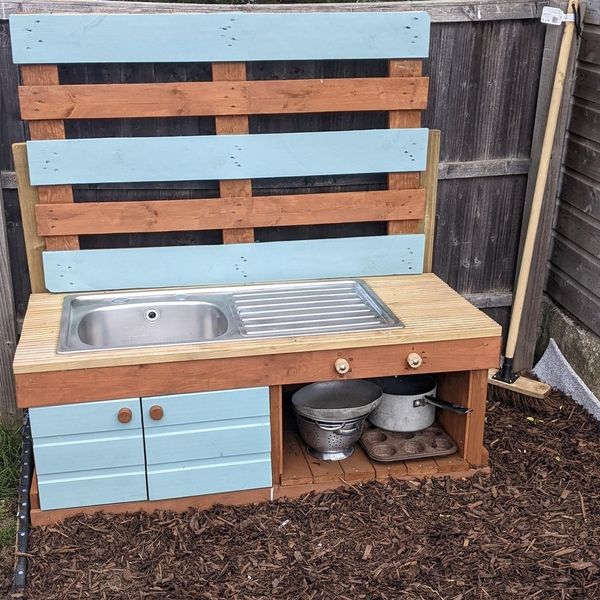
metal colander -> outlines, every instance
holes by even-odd
[[[309,454],[322,460],[343,460],[353,454],[355,444],[360,438],[366,420],[366,416],[354,420],[339,422],[330,422],[318,421],[304,417],[296,413],[297,422],[300,435],[306,444]]]

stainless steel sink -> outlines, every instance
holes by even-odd
[[[392,328],[403,326],[399,319],[386,307],[366,283],[360,280],[345,280],[282,284],[268,284],[231,287],[221,287],[127,293],[71,295],[65,297],[61,320],[58,353],[152,346],[202,343],[231,339],[264,338]]]

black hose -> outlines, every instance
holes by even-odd
[[[28,414],[26,410],[24,415],[23,434],[23,440],[21,458],[21,472],[19,484],[19,503],[17,515],[18,523],[17,529],[16,552],[17,557],[13,582],[13,593],[21,593],[25,590],[26,583],[28,560],[27,561],[28,545],[28,540],[30,524],[29,518],[30,504],[30,497],[29,495],[33,470],[33,449]]]

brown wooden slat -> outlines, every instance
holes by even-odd
[[[344,481],[351,482],[361,481],[362,482],[374,479],[375,477],[375,471],[368,457],[362,448],[357,443],[354,453],[348,458],[339,462],[344,474],[343,477]]]
[[[309,468],[313,477],[313,482],[317,484],[320,483],[339,482],[344,478],[344,473],[338,461],[328,461],[320,460],[310,455],[307,450],[306,445],[300,439],[300,444]]]
[[[427,107],[428,77],[323,79],[252,81],[237,81],[232,77],[224,78],[223,69],[232,74],[231,68],[220,64],[213,70],[214,82],[119,84],[20,86],[19,91],[21,116],[24,120],[118,118],[186,116],[210,116],[358,111],[419,110]],[[228,83],[230,79],[237,82]]]
[[[21,78],[24,85],[42,85],[54,87],[59,87],[58,69],[56,65],[27,65],[21,67]],[[42,120],[29,123],[30,136],[32,140],[59,139],[66,138],[63,120]],[[73,196],[72,187],[68,185],[59,185],[55,186],[38,186],[39,203],[73,203]],[[45,241],[47,250],[71,250],[79,248],[79,239],[75,236],[62,236],[58,237],[47,237]]]
[[[212,63],[213,81],[244,81],[246,77],[246,63]],[[249,121],[247,116],[216,116],[215,121],[217,134],[247,134],[249,130]],[[220,195],[223,199],[232,197],[245,198],[252,198],[252,186],[250,178],[242,180],[219,181]],[[254,242],[254,228],[237,228],[223,231],[223,243],[249,243]]]
[[[36,215],[39,235],[44,236],[203,230],[318,224],[414,219],[423,217],[425,189],[412,190],[351,192],[251,197],[232,197],[217,199],[163,200],[52,204],[36,205]]]
[[[386,479],[391,476],[396,478],[405,477],[407,474],[406,461],[388,462],[383,462],[371,461],[376,474],[376,479],[381,481]]]
[[[295,432],[291,431],[285,431],[283,437],[283,471],[281,477],[281,486],[309,484],[313,484],[313,477],[301,447],[301,443]]]
[[[390,79],[410,77],[419,77],[422,72],[422,60],[390,60],[388,66]],[[413,111],[390,111],[389,116],[389,128],[406,128],[421,127],[421,111],[415,110]],[[388,189],[394,190],[419,187],[420,173],[389,173],[388,178]],[[388,234],[421,233],[423,224],[418,220],[408,220],[404,221],[389,221],[388,226]]]
[[[407,471],[407,475],[412,476],[419,477],[431,475],[438,472],[438,466],[436,460],[433,458],[424,458],[420,459],[414,459],[405,461]]]

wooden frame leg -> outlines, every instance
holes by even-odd
[[[487,393],[487,374],[485,370],[474,370],[461,372],[440,374],[436,376],[438,387],[437,393],[440,398],[473,409],[470,413],[464,416],[448,411],[440,410],[437,413],[438,420],[447,432],[455,441],[459,448],[460,456],[474,467],[487,466],[487,454],[483,446],[484,427]]]
[[[271,435],[271,451],[272,473],[272,485],[279,485],[281,481],[281,476],[283,472],[283,416],[282,393],[282,386],[271,386],[269,390],[270,394],[270,413]]]

